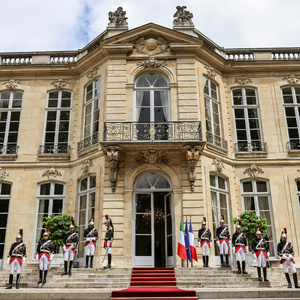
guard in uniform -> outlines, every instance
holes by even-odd
[[[239,274],[243,273],[244,274],[248,274],[245,270],[245,254],[247,251],[248,246],[247,245],[247,241],[246,236],[245,234],[241,232],[241,220],[239,220],[239,222],[237,226],[236,227],[236,231],[233,235],[232,237],[232,241],[233,249],[236,255],[236,256],[238,271],[237,273]],[[242,261],[242,273],[241,270],[241,266],[240,261]]]
[[[107,227],[107,229],[105,235],[104,248],[106,249],[106,253],[108,257],[108,265],[104,267],[104,269],[111,268],[111,257],[112,259],[111,252],[111,248],[113,240],[114,234],[114,228],[111,219],[107,216],[109,215],[105,215],[105,220],[104,222]]]
[[[229,263],[228,248],[229,250],[230,237],[229,228],[225,227],[224,224],[225,223],[223,214],[222,216],[221,214],[220,228],[219,226],[216,231],[217,243],[219,247],[220,251],[220,252],[221,267],[230,267]],[[226,265],[224,262],[224,253],[225,255],[226,261]]]
[[[291,280],[290,280],[288,268],[289,266],[293,274],[294,284],[295,284],[295,288],[300,288],[298,284],[297,272],[295,266],[294,254],[293,247],[291,243],[287,242],[287,231],[285,227],[282,232],[280,242],[277,246],[277,250],[278,254],[281,258],[281,262],[280,262],[283,266],[285,274],[288,284],[288,288],[292,288]]]
[[[266,240],[262,238],[261,229],[260,225],[259,227],[258,225],[256,233],[256,237],[252,242],[252,252],[257,261],[257,265],[258,279],[260,281],[262,281],[261,272],[261,266],[263,269],[264,282],[268,282],[267,276],[266,261],[268,259],[269,255],[269,249],[268,244]]]
[[[90,220],[89,225],[89,226],[84,232],[85,245],[86,263],[85,268],[88,268],[89,261],[89,257],[91,258],[90,263],[90,268],[93,268],[93,260],[96,247],[96,242],[98,239],[98,232],[96,228],[94,228],[94,217]]]
[[[12,244],[11,248],[10,249],[9,254],[7,258],[7,263],[10,264],[10,268],[9,283],[8,287],[5,289],[11,289],[12,287],[14,270],[16,266],[17,277],[16,282],[16,289],[19,289],[20,277],[21,272],[23,263],[27,260],[26,253],[26,246],[23,242],[23,229],[20,229],[18,234],[16,238],[16,242]]]
[[[78,234],[74,232],[75,229],[74,224],[74,220],[72,220],[72,223],[69,228],[70,231],[66,233],[63,244],[64,244],[63,248],[64,258],[64,273],[61,275],[67,275],[68,260],[70,260],[69,267],[69,276],[73,275],[72,274],[71,271],[75,254],[76,254],[78,242]]]
[[[203,266],[204,267],[209,267],[208,262],[209,264],[209,250],[211,246],[211,233],[209,229],[207,228],[206,227],[206,218],[204,217],[203,216],[202,227],[198,232],[198,243],[202,250]]]
[[[52,241],[48,239],[49,237],[49,229],[50,228],[46,227],[46,231],[44,232],[43,237],[39,242],[37,246],[36,253],[37,259],[39,262],[39,279],[38,284],[42,283],[46,283],[47,274],[48,270],[48,266],[50,262],[53,258],[54,249],[54,245]],[[43,275],[43,270],[44,272],[44,279],[42,279]]]

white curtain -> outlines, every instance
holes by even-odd
[[[137,91],[136,94],[136,119],[138,122],[139,118],[142,105],[143,98],[144,92],[142,91]]]

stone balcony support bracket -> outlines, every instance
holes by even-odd
[[[112,147],[107,147],[103,148],[108,160],[110,169],[110,176],[109,176],[111,183],[112,192],[115,192],[116,188],[117,177],[118,173],[118,166],[120,155],[120,147],[114,146],[110,146]]]

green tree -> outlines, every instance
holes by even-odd
[[[54,245],[59,246],[63,245],[63,242],[66,232],[69,231],[69,226],[70,226],[72,222],[70,221],[74,218],[72,216],[65,214],[63,215],[52,215],[44,219],[43,226],[48,227],[49,227],[50,234],[49,238],[53,241]],[[75,232],[78,232],[78,228],[75,224]]]
[[[237,224],[239,219],[240,221],[241,219],[241,229],[244,234],[245,232],[248,242],[248,244],[251,244],[251,242],[255,237],[257,226],[261,226],[262,237],[265,237],[265,235],[267,231],[268,226],[266,218],[262,218],[262,219],[259,217],[253,212],[248,211],[244,211],[238,218],[233,218],[232,221],[233,224]]]

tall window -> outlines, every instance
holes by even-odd
[[[296,87],[286,87],[282,88],[283,103],[286,117],[286,121],[289,139],[289,150],[300,150],[300,86]]]
[[[46,154],[62,154],[69,153],[69,146],[68,146],[71,111],[72,101],[72,93],[69,91],[52,91],[48,93],[48,100],[46,112],[46,123],[44,140],[44,144],[41,148],[41,153]]]
[[[225,226],[230,229],[230,222],[229,201],[227,180],[220,176],[215,174],[210,174],[210,186],[212,203],[213,229],[213,234],[215,235],[217,229],[220,225],[221,215],[224,215],[225,220]],[[219,257],[220,251],[219,253],[219,248],[215,242],[215,255]]]
[[[300,206],[300,180],[299,180],[296,182],[297,186],[297,198],[298,196],[299,208]]]
[[[36,220],[34,247],[35,247],[41,238],[43,233],[43,226],[42,224],[45,218],[51,215],[62,215],[64,211],[65,191],[65,184],[56,182],[50,182],[46,183],[39,184],[38,189],[37,203]],[[35,251],[34,249],[33,255]]]
[[[100,77],[92,82],[86,87],[85,91],[85,95],[84,118],[84,139],[87,138],[94,138],[97,134],[98,136],[99,124],[99,113],[100,97]]]
[[[251,88],[236,88],[232,90],[233,108],[235,121],[236,139],[237,140],[236,149],[237,152],[247,152],[266,151],[264,144],[262,141],[262,136],[260,122],[259,109],[256,90]]]
[[[222,142],[222,133],[220,115],[220,106],[218,90],[218,86],[210,79],[204,76],[203,79],[204,89],[205,111],[206,124],[207,136],[207,141],[218,146],[223,147]]]
[[[3,261],[5,244],[6,233],[8,216],[9,210],[9,206],[11,194],[11,184],[7,183],[0,183],[0,269],[3,266],[1,262]]]
[[[17,146],[19,126],[21,111],[22,104],[23,92],[17,91],[8,91],[0,93],[0,154],[17,154]]]
[[[271,198],[268,181],[257,179],[251,179],[253,180],[242,181],[242,196],[243,200],[244,210],[255,212],[256,215],[262,218],[266,218],[268,226],[267,234],[266,235],[266,239],[268,239],[269,243],[270,252],[271,256],[275,257],[275,251],[274,249],[275,245],[275,241],[272,211],[271,202]]]
[[[154,139],[159,140],[168,139],[169,135],[169,125],[165,123],[170,120],[169,106],[169,83],[162,75],[156,74],[144,74],[136,80],[135,89],[135,97],[136,101],[135,110],[135,120],[139,123],[135,125],[137,134],[136,138],[140,140],[152,140]]]
[[[78,204],[78,211],[79,241],[79,245],[78,258],[82,258],[84,254],[84,247],[83,236],[85,228],[87,227],[90,219],[95,216],[95,204],[96,182],[96,175],[92,175],[82,179],[79,183]]]

